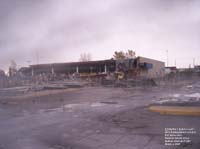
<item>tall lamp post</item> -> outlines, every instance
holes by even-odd
[[[193,66],[195,69],[195,58],[193,58]]]
[[[166,54],[167,62],[167,68],[168,66],[168,50],[166,50]]]

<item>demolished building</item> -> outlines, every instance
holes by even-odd
[[[6,86],[7,84],[7,78],[4,71],[2,70],[0,70],[0,88],[2,88]]]
[[[29,67],[20,69],[20,72],[27,76],[33,76],[41,74],[67,74],[65,75],[77,74],[81,77],[89,76],[94,77],[102,76],[106,76],[112,73],[124,73],[127,77],[131,78],[138,77],[155,78],[162,77],[164,76],[164,70],[165,66],[164,62],[142,57],[137,57],[135,58],[123,59],[115,60],[116,59],[103,60],[96,61],[78,62],[58,63],[46,64],[30,65]]]
[[[200,65],[196,65],[195,67],[194,65],[194,71],[198,73],[200,72]]]

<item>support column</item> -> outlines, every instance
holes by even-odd
[[[94,72],[93,71],[93,67],[90,67],[90,73]]]
[[[32,67],[32,69],[31,73],[33,78],[34,75],[34,69]]]
[[[54,68],[52,66],[51,73],[54,74]]]
[[[76,69],[76,73],[79,73],[79,67],[77,65]]]
[[[105,64],[104,68],[104,72],[107,73],[107,66]]]

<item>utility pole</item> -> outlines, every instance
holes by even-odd
[[[39,62],[39,55],[37,50],[36,52],[36,63],[38,66]]]
[[[167,63],[167,68],[168,66],[168,50],[166,50]]]
[[[176,58],[175,60],[175,68],[176,66]]]
[[[193,67],[195,67],[195,58],[193,58]]]

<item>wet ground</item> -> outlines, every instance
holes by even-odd
[[[148,112],[148,105],[190,105],[199,106],[200,92],[200,81],[195,82],[173,83],[173,85],[140,88],[142,87],[128,88],[100,87],[87,87],[70,90],[64,90],[61,92],[50,91],[44,94],[39,93],[35,93],[29,96],[21,94],[18,96],[4,96],[10,93],[6,89],[6,94],[1,91],[2,96],[0,102],[0,149],[146,149],[177,148],[189,148],[200,149],[200,117],[196,116],[178,116],[162,115],[155,113]],[[194,128],[198,134],[190,136],[192,143],[188,144],[182,144],[176,147],[169,146],[165,146],[164,142],[165,134],[165,128]]]

